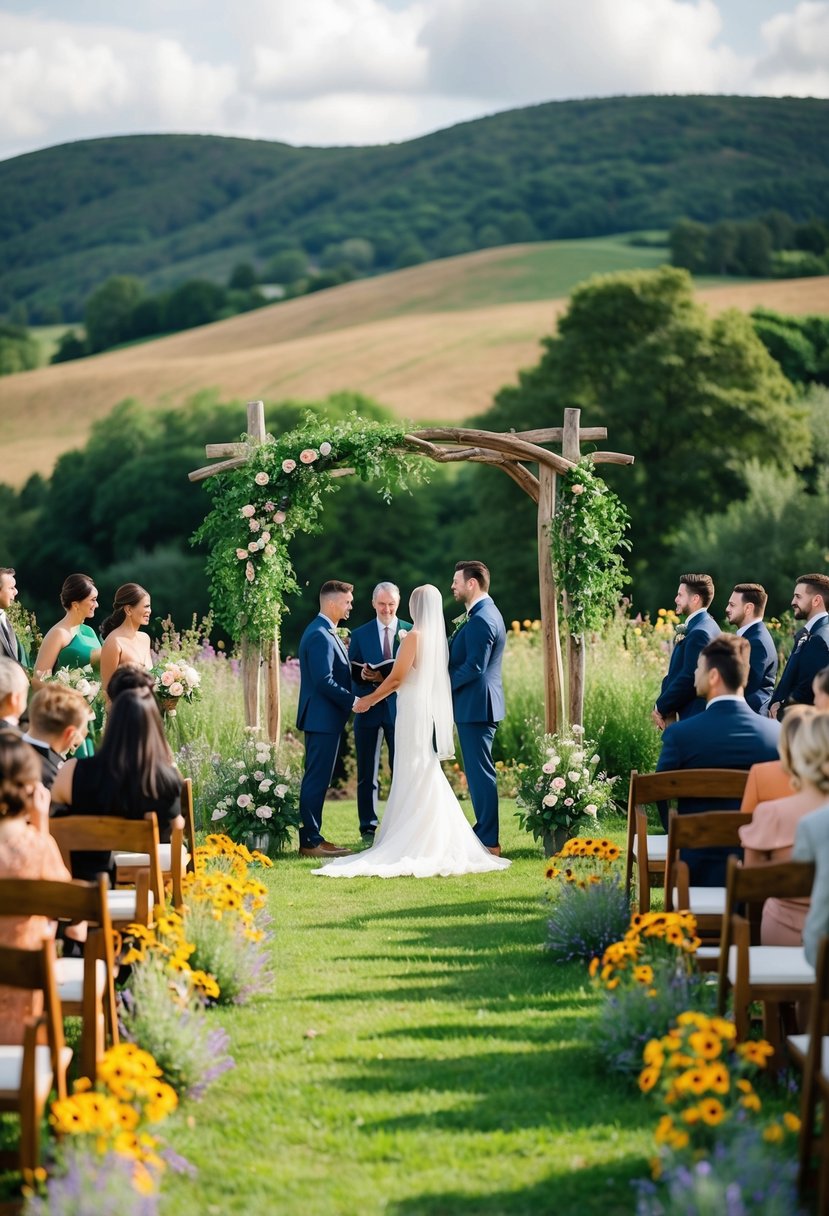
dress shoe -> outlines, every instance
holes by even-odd
[[[361,833],[361,840],[365,843],[369,845],[373,844],[375,837],[375,831],[366,831]]]
[[[351,855],[352,850],[337,846],[327,841],[323,841],[318,845],[312,848],[302,847],[299,848],[299,856],[316,857],[330,858]]]
[[[493,846],[486,846],[489,852],[497,857],[501,856],[501,846],[497,844]]]

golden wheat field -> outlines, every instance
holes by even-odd
[[[540,339],[552,331],[567,299],[520,299],[505,303],[488,303],[520,270],[525,247],[509,247],[448,259],[361,281],[272,306],[205,327],[71,363],[47,367],[0,380],[0,480],[19,487],[34,470],[47,475],[60,453],[84,443],[91,425],[127,396],[151,406],[178,404],[200,389],[215,388],[225,400],[313,400],[342,389],[358,390],[388,405],[397,415],[417,421],[457,422],[485,409],[500,386],[515,381],[519,370],[538,361]],[[829,313],[829,277],[781,281],[743,283],[699,289],[698,297],[716,312],[733,306],[745,310],[761,305],[789,313]],[[207,441],[233,438],[229,436],[205,436]]]

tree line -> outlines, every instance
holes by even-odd
[[[601,466],[601,472],[631,512],[633,609],[652,611],[671,602],[681,569],[704,567],[723,588],[736,581],[761,581],[771,593],[771,612],[787,606],[792,577],[806,568],[827,569],[829,550],[829,323],[826,318],[790,318],[765,311],[750,317],[733,310],[712,318],[695,300],[688,272],[665,268],[603,276],[576,289],[555,335],[543,340],[540,361],[498,394],[490,409],[472,422],[490,430],[528,430],[559,424],[566,406],[581,408],[583,425],[606,425],[609,447],[635,455],[633,467]],[[128,400],[95,426],[84,449],[61,456],[49,480],[34,475],[19,492],[0,485],[0,562],[17,567],[22,599],[50,625],[63,576],[78,569],[96,578],[105,605],[118,583],[135,580],[150,588],[157,611],[185,622],[208,607],[203,555],[188,543],[209,505],[201,488],[188,482],[186,472],[204,463],[203,444],[233,438],[244,426],[244,407],[203,392],[179,409],[149,410]],[[370,589],[381,579],[393,579],[405,592],[427,580],[446,588],[454,560],[475,555],[494,570],[494,593],[508,621],[538,615],[535,505],[507,478],[489,466],[430,467],[428,484],[388,507],[371,485],[348,479],[327,508],[321,535],[297,538],[291,548],[303,593],[284,622],[285,649],[294,649],[321,579],[339,576],[357,584],[356,621],[369,614]],[[353,394],[339,394],[310,407],[333,420],[354,409],[366,417],[389,417],[380,404]],[[309,402],[268,404],[266,425],[275,434],[296,426]],[[786,372],[766,344],[773,332],[788,360]]]
[[[671,229],[669,237],[672,264],[698,274],[733,275],[752,277],[797,277],[829,274],[829,222],[814,217],[798,224],[783,211],[773,210],[758,218],[744,221],[721,220],[711,225],[685,218],[678,220]]]

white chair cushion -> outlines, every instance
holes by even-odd
[[[135,888],[110,890],[107,894],[108,905],[111,919],[118,922],[134,920],[136,915],[136,904],[137,894]],[[148,893],[149,899],[149,908],[153,909],[154,899],[151,889]]]
[[[149,867],[150,863],[149,854],[133,852],[115,852],[115,866],[122,867]],[[171,868],[171,844],[160,844],[159,849],[159,858],[162,871],[169,872]],[[190,857],[186,849],[182,847],[182,870],[189,863]]]
[[[647,843],[648,861],[665,862],[667,857],[668,836],[663,834],[653,835],[647,835]],[[637,856],[636,849],[636,841],[634,841],[633,852],[634,857]]]
[[[56,961],[56,977],[59,996],[62,1004],[77,1004],[82,1002],[85,960],[81,958],[61,958]],[[96,994],[100,1000],[105,989],[107,976],[106,969],[106,963],[101,959],[95,959],[96,977]]]
[[[12,1095],[19,1090],[23,1057],[23,1046],[3,1045],[0,1048],[0,1095]],[[53,1072],[50,1048],[46,1045],[38,1045],[35,1049],[35,1081],[38,1099],[41,1103],[45,1101],[52,1087]],[[61,1061],[64,1068],[68,1067],[72,1054],[71,1049],[65,1046],[61,1051]]]
[[[806,960],[802,947],[756,946],[749,948],[749,982],[754,985],[775,984],[806,987],[812,985],[815,979],[814,967]],[[728,969],[728,979],[733,986],[736,982],[737,960],[737,947],[732,945],[729,952]]]
[[[697,915],[724,915],[725,910],[726,892],[725,888],[713,887],[709,888],[705,887],[691,886],[689,890],[689,908],[684,910],[688,910]],[[673,889],[673,904],[675,908],[679,908],[679,897],[678,888]]]
[[[718,959],[720,954],[719,946],[699,946],[695,953],[694,957],[701,960],[705,960]]]
[[[787,1045],[795,1051],[805,1058],[808,1054],[810,1045],[810,1034],[798,1034],[787,1037]],[[821,1059],[821,1069],[825,1077],[827,1074],[827,1062],[829,1062],[829,1037],[825,1036],[822,1038]]]

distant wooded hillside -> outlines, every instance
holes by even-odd
[[[225,282],[233,265],[249,260],[260,270],[285,249],[300,248],[322,265],[335,263],[342,242],[359,240],[364,270],[383,270],[505,243],[588,236],[670,225],[682,216],[701,221],[750,218],[774,207],[801,221],[819,212],[829,192],[829,102],[820,100],[719,97],[642,97],[554,103],[521,109],[464,124],[404,144],[365,148],[294,148],[275,143],[213,137],[157,136],[104,139],[61,146],[0,163],[0,314],[25,313],[32,323],[76,319],[91,291],[112,274],[134,274],[155,290],[197,276]]]

